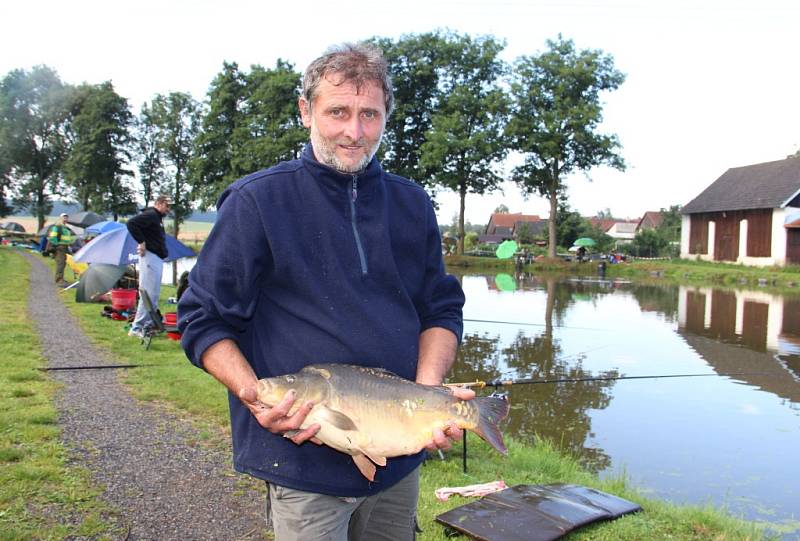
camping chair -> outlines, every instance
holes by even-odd
[[[160,311],[154,306],[146,291],[140,287],[139,294],[145,309],[150,317],[151,322],[146,325],[143,331],[142,343],[145,344],[146,349],[149,350],[153,336],[161,333],[168,332],[179,333],[177,326],[168,326],[164,324]]]

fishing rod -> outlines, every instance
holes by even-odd
[[[473,382],[453,383],[447,383],[443,386],[450,387],[479,388],[492,387],[496,388],[514,385],[535,384],[550,384],[604,381],[674,378],[703,377],[723,377],[747,375],[766,375],[762,372],[736,372],[725,374],[712,373],[700,374],[677,374],[655,375],[627,376],[602,376],[579,378],[566,378],[544,379],[525,378],[513,380],[494,380],[489,382],[478,380]]]
[[[76,366],[49,367],[37,369],[41,371],[56,371],[79,370],[109,369],[135,368],[138,367],[157,366],[150,364],[112,364],[108,365],[98,365]]]
[[[673,378],[700,377],[723,377],[747,375],[767,375],[762,372],[735,372],[727,374],[710,373],[702,374],[675,374],[631,376],[604,376],[580,378],[566,378],[544,379],[525,378],[514,380],[496,380],[487,382],[479,380],[474,382],[456,383],[445,383],[444,387],[454,387],[477,388],[493,387],[496,389],[506,386],[532,384],[547,384],[574,383],[600,381]],[[467,474],[467,432],[464,430],[462,438],[462,472]]]

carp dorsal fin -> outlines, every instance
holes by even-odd
[[[364,455],[360,454],[352,457],[355,464],[364,477],[373,482],[376,471],[376,467],[371,460]]]
[[[319,408],[318,419],[329,423],[337,429],[349,431],[357,431],[358,428],[350,417],[339,411],[330,408],[326,406]]]

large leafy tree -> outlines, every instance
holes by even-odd
[[[241,110],[240,121],[233,131],[233,153],[231,164],[234,179],[246,174],[274,165],[279,162],[299,157],[308,135],[300,120],[297,105],[299,95],[300,77],[291,64],[279,59],[274,69],[265,69],[260,66],[253,66],[250,73],[246,76],[245,97]]]
[[[435,185],[457,192],[460,198],[458,253],[464,254],[464,216],[467,193],[484,194],[498,188],[502,180],[498,170],[499,163],[506,155],[507,151],[503,128],[507,120],[508,100],[499,82],[506,69],[498,55],[505,46],[491,37],[476,38],[451,34],[446,36],[447,46],[443,58],[446,63],[439,84],[441,93],[438,105],[431,119],[431,127],[421,148],[421,160]]]
[[[191,158],[193,145],[199,126],[199,105],[188,93],[173,92],[168,95],[157,95],[147,107],[156,133],[158,151],[166,172],[160,191],[172,198],[173,228],[172,233],[177,237],[180,231],[180,226],[192,212],[192,199],[188,176],[188,164]],[[177,266],[173,264],[173,283],[177,283]]]
[[[559,36],[556,40],[547,40],[548,50],[537,56],[523,56],[515,63],[511,86],[514,107],[506,131],[511,140],[511,148],[524,156],[524,164],[513,169],[512,176],[526,194],[537,193],[549,199],[550,205],[549,236],[549,255],[555,258],[557,241],[557,204],[565,190],[564,179],[574,171],[587,171],[593,167],[604,164],[621,170],[625,168],[624,160],[618,153],[620,146],[616,136],[599,134],[597,130],[602,118],[601,92],[614,90],[624,82],[624,75],[615,69],[612,57],[597,50],[576,50],[574,43]]]
[[[161,130],[153,103],[145,103],[142,107],[139,115],[136,119],[134,127],[135,133],[135,143],[134,147],[139,175],[139,180],[142,187],[142,195],[145,202],[152,201],[167,179],[167,174],[163,149],[160,142]]]
[[[64,164],[64,175],[69,186],[73,189],[78,201],[85,208],[113,214],[115,219],[121,214],[129,214],[135,210],[134,192],[127,179],[133,174],[125,167],[131,158],[129,148],[131,140],[129,130],[132,119],[127,100],[116,93],[110,81],[97,85],[83,85],[76,90],[73,101],[73,115],[69,123],[68,132],[72,141],[70,150]]]
[[[158,146],[163,162],[167,169],[167,175],[160,191],[170,196],[172,200],[172,211],[174,219],[174,236],[178,235],[181,225],[192,211],[190,189],[188,182],[188,164],[192,154],[193,143],[198,131],[199,117],[199,105],[189,94],[181,92],[173,92],[166,96],[157,94],[149,106],[153,121],[158,133]]]
[[[373,38],[372,42],[381,49],[388,63],[392,79],[395,102],[395,109],[392,115],[388,118],[381,149],[381,161],[384,169],[416,181],[427,188],[429,192],[435,192],[421,160],[422,147],[432,126],[432,116],[441,99],[440,81],[448,62],[449,45],[445,36],[438,32],[415,35],[404,35],[396,41],[386,38]]]
[[[192,158],[190,162],[190,176],[195,196],[203,209],[213,205],[221,191],[238,177],[238,171],[234,170],[232,163],[234,152],[233,133],[242,121],[241,105],[244,99],[246,81],[237,64],[224,62],[222,71],[216,75],[210,86],[207,96],[207,106],[202,118],[200,130],[196,139]]]
[[[280,162],[298,157],[307,138],[307,134],[301,123],[297,109],[297,100],[299,96],[300,77],[291,64],[279,59],[272,70],[253,65],[249,74],[241,72],[236,64],[224,63],[222,71],[215,78],[209,90],[206,110],[190,164],[191,179],[196,199],[204,209],[212,206],[221,192],[237,178]]]
[[[14,181],[14,206],[26,209],[38,218],[39,228],[43,227],[46,217],[52,209],[52,196],[61,192],[63,188],[61,169],[68,150],[65,128],[70,113],[69,106],[71,87],[64,85],[55,71],[46,66],[37,66],[30,71],[14,70],[5,76],[0,84],[0,143],[5,178]]]

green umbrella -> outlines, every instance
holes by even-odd
[[[119,266],[101,263],[93,263],[80,276],[76,291],[76,302],[93,302],[96,297],[105,293],[112,289],[117,282],[123,275],[126,269],[124,265]]]
[[[591,247],[596,245],[596,241],[594,239],[587,237],[583,237],[575,240],[573,244],[575,246]]]
[[[500,273],[495,276],[495,283],[499,291],[516,291],[516,284],[513,277],[509,275],[504,273]]]
[[[496,255],[498,259],[507,259],[513,257],[513,256],[517,249],[517,245],[515,241],[511,240],[506,240],[501,243],[498,247],[496,251]]]

